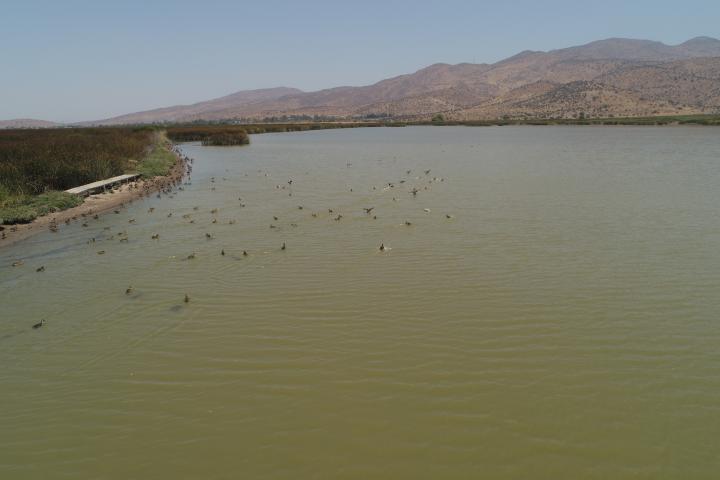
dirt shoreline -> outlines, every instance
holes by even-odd
[[[36,234],[46,231],[57,231],[61,224],[76,221],[82,221],[83,218],[106,213],[126,203],[155,193],[159,191],[168,191],[181,182],[185,175],[189,173],[187,161],[178,151],[172,150],[177,159],[168,175],[132,182],[122,185],[113,192],[87,196],[81,205],[65,210],[48,214],[37,218],[28,224],[2,225],[0,228],[4,228],[0,234],[0,249],[11,246]]]

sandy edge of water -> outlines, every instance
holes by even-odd
[[[47,230],[52,231],[52,226],[57,225],[56,234],[61,235],[60,226],[67,221],[82,221],[86,218],[105,213],[123,204],[173,186],[185,176],[187,169],[186,160],[180,155],[173,151],[177,158],[176,162],[168,175],[155,177],[151,179],[132,182],[122,185],[113,193],[105,193],[87,196],[81,205],[65,210],[48,214],[37,218],[28,224],[4,225],[5,239],[0,234],[0,249],[11,246],[34,235]]]

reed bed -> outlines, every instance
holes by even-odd
[[[154,129],[146,127],[137,128],[97,128],[18,130],[0,130],[0,186],[7,195],[36,195],[51,190],[63,190],[101,179],[124,173],[133,163],[141,160],[149,153],[157,134]]]

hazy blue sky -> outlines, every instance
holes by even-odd
[[[283,85],[312,90],[334,86],[368,84],[390,76],[411,72],[435,62],[493,62],[527,49],[542,50],[560,48],[609,37],[645,38],[675,44],[700,35],[720,37],[720,0],[557,1],[510,0],[489,2],[444,0],[431,2],[383,0],[331,1],[235,1],[195,0],[160,1],[0,0],[0,119],[26,117],[65,121],[96,119],[150,108],[205,100],[239,90]]]

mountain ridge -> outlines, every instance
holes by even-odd
[[[390,118],[401,120],[425,120],[440,113],[449,119],[465,120],[507,118],[578,118],[582,116],[629,116],[720,113],[720,104],[717,100],[720,87],[720,39],[699,35],[675,46],[652,40],[610,38],[570,47],[546,51],[525,50],[495,63],[434,63],[414,72],[395,76],[364,86],[342,86],[307,92],[287,87],[240,91],[207,101],[143,111],[91,122],[82,125],[106,125],[208,121],[260,121],[278,117],[299,118],[318,116],[341,119]]]

